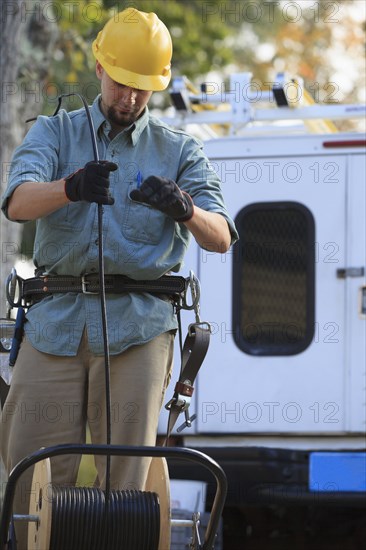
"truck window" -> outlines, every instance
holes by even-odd
[[[296,202],[267,202],[248,205],[239,212],[235,220],[241,240],[234,245],[232,309],[233,313],[233,331],[236,344],[243,351],[251,355],[290,355],[299,353],[305,350],[312,340],[314,331],[314,315],[315,227],[313,215],[304,205]]]

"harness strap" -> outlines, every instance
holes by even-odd
[[[180,375],[175,387],[173,398],[166,404],[165,408],[170,411],[169,414],[166,439],[167,442],[179,416],[184,411],[186,415],[186,420],[181,429],[186,426],[190,426],[192,418],[188,417],[188,410],[194,389],[193,384],[206,355],[208,349],[210,337],[210,325],[207,323],[192,323],[189,327],[182,351],[182,362]]]

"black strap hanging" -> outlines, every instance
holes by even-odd
[[[183,346],[181,336],[181,325],[179,311],[178,313],[181,353],[181,366],[179,379],[175,386],[173,398],[164,406],[169,412],[166,440],[164,440],[166,445],[179,416],[183,411],[185,414],[185,422],[177,429],[178,433],[186,427],[190,427],[192,422],[196,417],[196,415],[189,416],[189,408],[194,390],[193,384],[201,367],[207,353],[210,339],[211,329],[209,323],[200,321],[199,308],[200,289],[198,280],[191,270],[190,274],[189,283],[193,300],[191,305],[187,305],[186,294],[184,296],[181,308],[195,311],[196,322],[189,325],[187,335]]]

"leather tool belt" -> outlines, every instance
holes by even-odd
[[[69,293],[100,294],[100,281],[99,274],[88,273],[80,277],[68,276],[53,276],[43,275],[27,279],[23,279],[17,276],[17,283],[19,286],[19,303],[13,303],[11,307],[17,307],[22,304],[29,304],[38,301],[47,296],[54,293]],[[135,280],[123,275],[105,275],[104,279],[105,283],[105,292],[109,294],[117,294],[129,292],[146,292],[156,294],[161,294],[171,296],[178,296],[185,292],[187,284],[185,277],[165,275],[155,280]]]

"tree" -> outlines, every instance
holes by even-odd
[[[21,141],[26,131],[25,120],[38,114],[42,107],[43,100],[40,94],[40,85],[45,80],[52,54],[53,46],[57,32],[57,27],[42,8],[46,5],[45,0],[40,0],[37,4],[38,8],[34,9],[35,3],[23,0],[6,0],[1,4],[0,21],[0,71],[1,93],[0,116],[0,160],[1,174],[0,185],[2,194],[5,189],[10,161],[14,149]],[[0,221],[1,261],[0,266],[0,317],[5,315],[5,280],[19,256],[21,237],[21,226],[7,221],[1,214]],[[0,460],[0,494],[4,486],[3,480],[6,476]]]
[[[129,6],[148,12],[155,11],[169,28],[173,39],[173,75],[185,75],[199,85],[208,76],[227,82],[229,71],[250,71],[258,84],[266,89],[266,82],[273,82],[278,72],[286,71],[291,77],[298,76],[304,79],[305,85],[317,102],[351,102],[364,100],[359,91],[364,88],[364,68],[365,16],[362,12],[363,1],[327,2],[304,0],[290,0],[286,2],[271,0],[228,0],[224,2],[217,0],[136,0],[132,1],[102,0],[80,0],[76,3],[65,0],[55,0],[59,13],[60,38],[57,45],[57,54],[51,66],[50,81],[54,83],[56,89],[75,87],[86,95],[88,99],[93,99],[99,87],[94,74],[94,61],[91,51],[91,43],[108,18]],[[168,94],[154,94],[151,106],[168,106]],[[340,69],[339,56],[353,61],[346,66],[350,71],[350,78],[344,77],[344,66]],[[50,111],[54,108],[51,101]],[[52,85],[49,92],[52,97]]]
[[[241,31],[242,39],[234,42],[235,58],[239,67],[251,69],[259,81],[274,81],[277,72],[286,71],[291,77],[298,76],[303,79],[306,87],[317,102],[331,103],[364,101],[365,62],[364,57],[365,33],[365,3],[357,1],[332,2],[292,1],[280,3],[260,0],[256,3],[257,9],[253,8],[254,2],[250,2],[253,11],[245,12],[247,16],[243,22]]]
[[[25,120],[38,115],[43,106],[42,85],[47,76],[57,32],[57,27],[49,9],[49,2],[42,0],[35,2],[27,0],[5,0],[1,5],[0,29],[1,33],[0,50],[0,71],[1,93],[0,118],[0,136],[1,194],[5,189],[11,157],[15,147],[19,145],[27,129]],[[1,214],[0,223],[1,242],[0,295],[0,315],[4,314],[5,305],[4,284],[7,275],[20,255],[21,226],[7,221]]]

